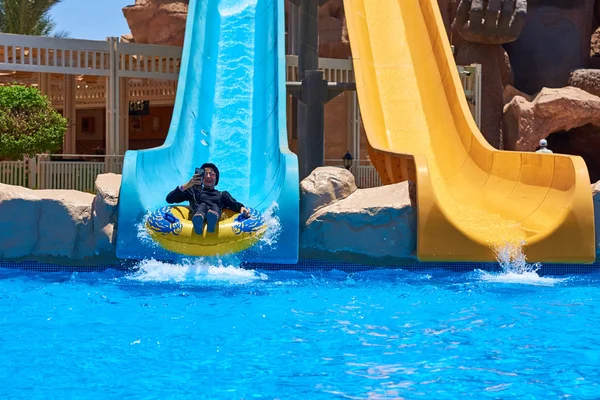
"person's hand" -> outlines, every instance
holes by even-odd
[[[197,175],[194,175],[187,183],[183,185],[183,189],[186,190],[192,187],[197,185],[201,185],[203,182],[203,178]]]
[[[248,218],[250,217],[250,211],[244,207],[242,207],[240,211],[241,214]]]
[[[465,40],[476,43],[489,44],[502,44],[515,41],[518,37],[524,25],[527,14],[527,0],[461,0],[457,12],[453,25]],[[483,8],[487,2],[487,9]]]

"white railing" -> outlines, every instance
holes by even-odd
[[[370,160],[354,160],[353,164],[350,169],[350,171],[354,176],[357,187],[362,189],[382,186],[382,182],[376,169],[371,163]],[[332,166],[342,168],[344,168],[342,160],[326,159],[324,164],[327,166]]]
[[[19,186],[28,186],[28,165],[27,161],[0,161],[0,183]]]
[[[109,43],[105,41],[94,41],[8,34],[2,33],[0,37],[0,69],[5,70],[40,72],[72,74],[85,74],[103,76],[109,76]]]
[[[353,172],[355,176],[357,187],[362,188],[369,188],[378,187],[383,185],[380,177],[376,169],[373,165],[359,165],[353,168]]]
[[[112,68],[116,69],[118,77],[129,77],[174,80],[178,79],[182,51],[181,47],[129,43],[119,42],[117,38],[111,38],[105,41],[98,41],[9,34],[0,33],[0,70],[104,76],[110,76]]]
[[[151,101],[154,100],[158,101],[163,100],[175,100],[177,89],[177,81],[163,81],[151,80],[147,81],[129,81],[129,100],[147,100]]]
[[[319,70],[323,71],[323,77],[331,82],[355,82],[352,60],[348,59],[319,58]],[[294,55],[286,55],[286,81],[298,81],[298,57]]]
[[[132,43],[116,42],[116,54],[118,62],[118,77],[133,77],[138,78],[161,79],[177,80],[179,76],[179,71],[181,64],[182,47],[172,46],[140,44]]]
[[[174,103],[177,89],[177,81],[157,80],[142,80],[132,79],[129,83],[129,92],[128,99],[131,101],[144,100],[160,102],[169,101]],[[76,92],[76,98],[77,106],[83,108],[95,107],[102,108],[106,106],[106,83],[101,83],[87,84],[83,83],[77,85]],[[64,94],[63,89],[64,85],[62,82],[52,83],[52,88],[49,97],[55,107],[61,107],[64,102]]]
[[[96,83],[94,84],[78,84],[76,88],[76,101],[78,107],[89,107],[94,106],[100,108],[106,107],[106,85],[103,83]],[[64,101],[64,93],[63,89],[64,85],[61,81],[60,83],[53,83],[51,86],[51,90],[49,96],[48,96],[54,107],[59,107],[63,105]]]
[[[123,166],[123,156],[85,155],[41,155],[37,157],[37,189],[70,189],[94,193],[96,177],[100,174],[112,172],[113,173],[121,174]]]

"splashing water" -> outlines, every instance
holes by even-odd
[[[281,227],[280,220],[277,214],[279,207],[277,203],[273,202],[263,213],[263,218],[267,226],[267,230],[256,246],[261,250],[265,249],[265,247],[272,247],[278,242],[279,236],[281,232]]]
[[[219,12],[221,16],[229,16],[241,13],[250,7],[256,7],[257,0],[248,0],[240,2],[239,0],[223,0],[219,5]]]
[[[148,231],[146,227],[146,222],[149,217],[154,211],[147,206],[146,211],[141,220],[141,221],[136,224],[137,234],[138,239],[143,245],[156,250],[160,249],[159,244],[153,240]]]
[[[488,282],[507,283],[511,283],[546,286],[551,286],[564,280],[564,279],[545,277],[538,276],[538,272],[541,267],[541,263],[535,263],[531,264],[527,262],[526,256],[523,250],[524,242],[516,244],[507,244],[503,246],[499,246],[495,250],[497,260],[503,272],[498,273],[491,273],[484,271],[479,271],[481,279]]]
[[[136,265],[132,274],[126,279],[144,282],[165,282],[182,283],[180,282],[192,283],[196,285],[207,285],[211,286],[245,284],[259,280],[268,280],[267,276],[254,270],[249,270],[240,268],[236,265],[227,263],[219,259],[217,263],[209,262],[202,258],[193,258],[177,263],[162,262],[153,259],[143,260]]]
[[[531,264],[527,263],[526,257],[523,250],[524,242],[521,242],[517,244],[509,244],[499,247],[495,250],[497,259],[501,267],[504,272],[511,272],[519,274],[535,273],[537,276],[537,272],[541,268],[541,264],[537,263]]]

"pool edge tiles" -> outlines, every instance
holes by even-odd
[[[117,264],[82,265],[67,265],[30,260],[21,261],[17,261],[0,259],[0,268],[13,269],[17,269],[40,272],[102,272],[110,269],[124,271],[130,270],[135,264],[128,261]]]
[[[258,269],[275,271],[280,270],[314,271],[333,270],[339,270],[345,272],[355,272],[380,269],[400,269],[415,272],[421,272],[437,270],[442,270],[462,273],[477,270],[481,270],[491,272],[498,272],[503,270],[498,263],[464,262],[420,262],[416,261],[404,264],[378,265],[371,265],[342,261],[338,262],[324,261],[312,259],[300,259],[298,263],[294,265],[260,264],[247,264],[242,266],[246,268]],[[537,272],[540,275],[559,275],[582,274],[600,272],[600,262],[588,265],[570,264],[543,264]]]
[[[415,272],[421,272],[437,270],[443,270],[461,273],[477,270],[492,271],[502,271],[498,263],[485,263],[453,262],[449,263],[437,262],[424,263],[420,262],[415,262],[404,264],[382,265],[369,265],[362,263],[353,263],[345,261],[335,262],[312,259],[300,259],[297,264],[245,263],[240,266],[245,269],[250,269],[270,271],[289,270],[310,272],[315,271],[322,271],[337,270],[349,273],[380,269],[400,269]],[[26,270],[40,272],[94,272],[105,271],[110,269],[122,271],[132,270],[138,262],[129,260],[123,262],[119,264],[89,265],[65,265],[35,261],[17,261],[0,259],[0,268]],[[538,275],[562,275],[594,273],[600,271],[600,262],[588,265],[566,264],[544,264],[538,271]]]

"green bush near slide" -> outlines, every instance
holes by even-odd
[[[31,157],[39,153],[54,153],[59,151],[62,145],[67,126],[67,120],[58,113],[51,105],[50,100],[36,88],[18,85],[0,86],[0,160],[20,160],[26,155]]]

